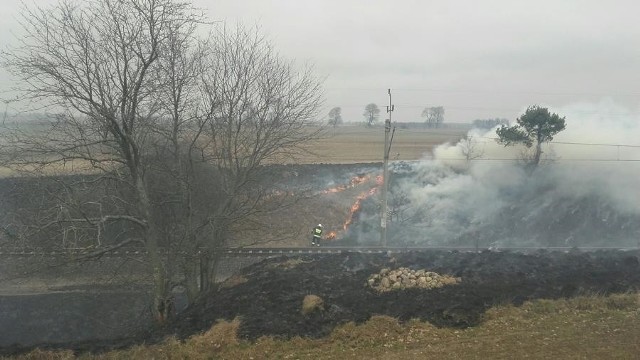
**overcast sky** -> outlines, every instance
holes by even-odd
[[[342,106],[344,121],[363,121],[362,113],[366,103],[375,102],[384,110],[388,102],[387,89],[391,87],[395,109],[393,121],[419,121],[423,107],[444,105],[446,122],[469,122],[478,118],[504,117],[513,120],[529,105],[536,104],[557,108],[577,102],[597,102],[604,99],[611,100],[637,115],[640,110],[640,2],[632,0],[587,1],[551,0],[522,1],[512,0],[476,1],[360,0],[194,0],[195,5],[206,10],[211,19],[259,26],[283,56],[297,61],[313,63],[319,76],[325,78],[325,116],[331,107]],[[11,30],[16,30],[20,0],[1,0],[0,44],[4,49],[12,40]],[[0,85],[4,91],[11,80],[3,70],[0,74]],[[39,0],[38,3],[53,3],[55,0]]]

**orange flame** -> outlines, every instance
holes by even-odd
[[[338,236],[338,232],[346,232],[351,224],[353,223],[355,214],[361,209],[362,201],[376,194],[383,183],[383,177],[379,175],[375,178],[376,186],[358,195],[355,201],[351,206],[348,214],[341,231],[333,231],[329,232],[325,239],[328,240],[335,240]],[[356,176],[352,177],[348,185],[342,185],[322,191],[323,194],[336,193],[355,187],[364,183],[371,179],[371,175],[364,175],[360,176]]]
[[[371,176],[367,175],[364,175],[360,176],[355,176],[351,178],[349,184],[345,184],[337,186],[332,188],[326,189],[322,191],[323,194],[336,193],[341,192],[359,185],[369,180]]]
[[[361,176],[356,176],[351,179],[350,183],[352,187],[363,183],[369,180],[370,176],[368,175],[363,175]]]
[[[376,175],[376,183],[379,187],[380,186],[384,184],[384,177],[382,175],[378,175],[377,177]]]
[[[350,211],[343,225],[343,230],[346,231],[353,221],[354,215],[360,210],[362,201],[373,195],[377,193],[379,187],[374,187],[368,191],[360,194],[356,199],[353,205],[351,206]]]

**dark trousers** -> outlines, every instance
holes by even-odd
[[[317,236],[314,235],[312,238],[312,244],[320,244],[320,241],[321,237]]]

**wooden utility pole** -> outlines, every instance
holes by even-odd
[[[385,130],[384,153],[383,160],[384,158],[383,171],[383,181],[381,213],[381,243],[383,247],[387,247],[387,227],[388,209],[387,211],[388,203],[388,192],[389,176],[388,163],[389,159],[390,145],[391,114],[394,110],[394,106],[391,102],[391,90],[388,88],[389,104],[387,107],[388,119],[385,120]]]

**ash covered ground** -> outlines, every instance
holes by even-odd
[[[363,323],[374,315],[387,315],[403,320],[420,319],[441,327],[466,328],[481,324],[486,310],[495,305],[513,304],[517,306],[529,300],[567,298],[584,295],[606,295],[640,290],[640,251],[605,250],[589,252],[575,250],[566,252],[539,250],[531,253],[503,251],[460,252],[431,250],[422,252],[387,254],[342,253],[342,254],[271,258],[248,267],[188,308],[173,322],[162,328],[156,328],[127,338],[39,345],[45,348],[70,348],[80,352],[99,352],[142,344],[159,342],[171,334],[184,338],[207,330],[219,320],[241,318],[239,337],[252,341],[262,336],[272,336],[285,339],[297,336],[316,338],[326,336],[339,325],[349,322]],[[380,293],[366,285],[370,276],[385,268],[396,269],[402,267],[417,270],[422,269],[461,278],[461,283],[432,289],[411,288]],[[301,312],[303,300],[308,295],[318,295],[324,302],[322,308],[305,315]],[[15,347],[2,349],[5,354],[24,352],[26,348]]]
[[[264,335],[288,338],[295,336],[320,337],[327,335],[338,325],[351,321],[360,323],[379,313],[403,320],[418,318],[441,327],[471,327],[481,323],[483,314],[489,307],[508,303],[519,305],[528,300],[564,298],[592,294],[602,295],[640,290],[639,251],[553,252],[541,250],[530,254],[510,252],[484,251],[480,252],[430,251],[413,253],[377,255],[354,253],[308,257],[270,259],[245,269],[241,276],[247,281],[211,294],[187,310],[180,319],[163,330],[183,337],[207,329],[219,319],[232,319],[238,317],[242,320],[240,336],[252,340]],[[433,289],[420,289],[414,288],[380,293],[365,285],[369,277],[384,268],[393,268],[406,267],[416,270],[423,269],[462,278],[459,284]],[[301,312],[303,298],[311,293],[324,299],[324,308],[304,316]]]

